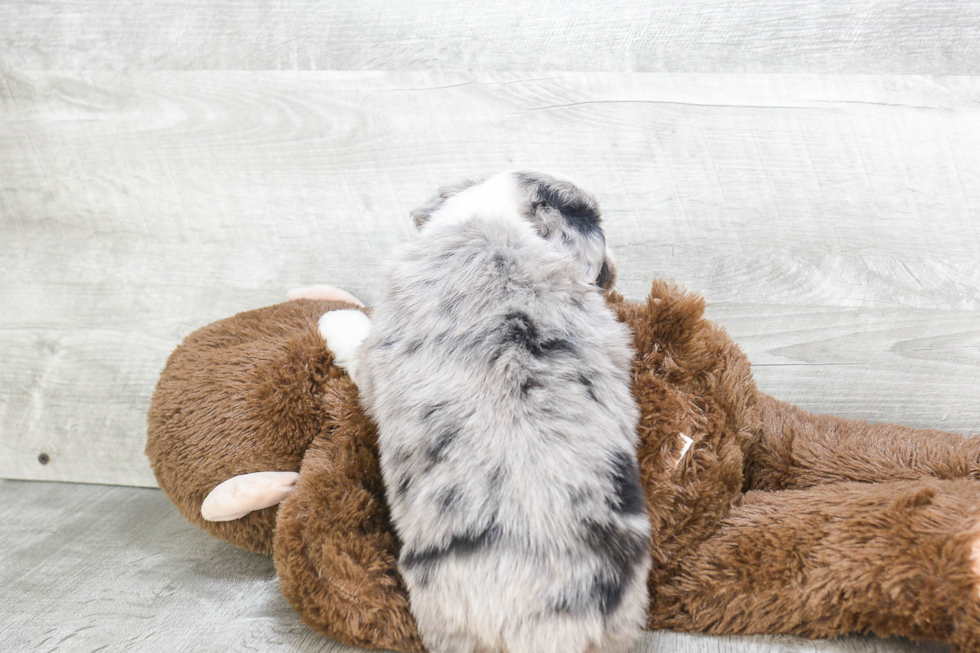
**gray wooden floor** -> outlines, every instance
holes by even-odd
[[[30,651],[71,652],[276,651],[334,653],[355,651],[319,636],[302,625],[279,592],[271,559],[233,548],[188,524],[157,489],[0,480],[0,633],[0,651],[15,653]],[[765,651],[847,653],[940,653],[948,649],[935,645],[914,645],[905,641],[855,637],[834,641],[812,641],[789,637],[750,637],[728,638],[688,635],[663,631],[648,634],[636,653],[760,653]]]

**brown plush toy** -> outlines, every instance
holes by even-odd
[[[641,410],[638,456],[653,533],[648,627],[721,634],[785,633],[821,638],[857,632],[942,641],[961,652],[980,652],[980,440],[949,433],[811,415],[756,390],[747,359],[721,328],[703,318],[704,300],[658,280],[645,303],[634,304],[611,292],[608,302],[634,332],[633,391]],[[303,299],[233,316],[193,332],[171,355],[153,398],[146,451],[161,488],[189,520],[237,547],[273,555],[284,595],[308,625],[331,638],[362,647],[423,651],[396,566],[399,544],[389,522],[375,448],[375,429],[361,410],[355,386],[334,363],[317,328],[323,313],[360,304],[350,296],[325,290],[323,300]]]

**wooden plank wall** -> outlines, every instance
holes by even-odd
[[[377,294],[382,261],[393,246],[412,236],[407,212],[445,182],[516,166],[566,171],[600,197],[627,296],[640,299],[654,277],[668,277],[707,296],[716,319],[745,347],[762,389],[814,411],[972,433],[980,429],[980,3],[947,0],[924,3],[835,1],[598,3],[575,1],[468,3],[190,1],[179,5],[143,1],[119,5],[85,1],[0,3],[0,477],[140,485],[155,483],[142,454],[147,404],[167,354],[193,329],[233,313],[280,301],[290,287],[320,282],[344,286],[370,303]]]

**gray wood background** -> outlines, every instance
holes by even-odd
[[[747,350],[763,389],[811,410],[975,433],[980,423],[980,77],[865,76],[818,74],[318,72],[245,71],[4,71],[0,77],[0,230],[3,283],[0,289],[0,477],[153,485],[142,454],[147,403],[167,353],[192,329],[239,311],[280,301],[289,287],[318,281],[342,285],[370,303],[377,291],[382,261],[394,245],[412,236],[407,213],[437,186],[461,177],[519,165],[566,171],[595,191],[604,207],[609,240],[620,256],[623,292],[640,299],[654,277],[670,277],[710,299],[712,313]]]
[[[0,1],[0,478],[153,486],[143,452],[147,403],[166,357],[187,333],[216,319],[282,300],[291,287],[313,283],[340,284],[370,303],[377,295],[381,265],[391,248],[412,235],[407,213],[444,182],[520,166],[567,172],[600,197],[627,296],[641,299],[653,277],[669,277],[709,298],[711,314],[745,347],[762,389],[813,411],[976,434],[980,429],[980,6],[978,0],[826,0],[439,2],[434,0],[102,2],[96,0]],[[187,525],[157,490],[0,481],[0,635],[3,650],[260,650],[347,651],[300,626],[277,590],[268,560],[234,550]],[[651,652],[820,651],[847,652],[945,650],[865,637],[817,643],[793,638],[714,638],[651,632],[640,649]]]
[[[605,208],[609,238],[622,260],[621,291],[640,299],[653,277],[669,277],[708,296],[713,316],[746,348],[763,389],[814,411],[977,433],[980,421],[980,2],[835,2],[631,3],[241,2],[27,3],[8,0],[0,6],[0,243],[0,477],[141,485],[155,484],[142,453],[147,403],[166,356],[186,333],[213,320],[281,300],[290,287],[317,282],[340,284],[370,302],[377,292],[381,262],[394,245],[412,236],[406,213],[441,183],[515,166],[565,171],[595,192]]]

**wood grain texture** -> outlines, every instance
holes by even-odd
[[[708,316],[723,325],[753,363],[753,372],[759,389],[815,413],[828,413],[877,422],[890,422],[962,432],[966,435],[980,435],[980,311],[866,307],[860,308],[734,304],[717,304],[708,308]]]
[[[980,70],[980,4],[971,0],[884,0],[870,3],[853,0],[738,2],[663,0],[656,2],[561,0],[479,2],[426,0],[404,3],[369,0],[318,2],[314,0],[273,0],[259,3],[236,0],[166,3],[144,0],[108,5],[98,0],[55,2],[34,0],[0,3],[0,45],[4,65],[11,69],[196,70],[432,70],[667,72],[774,72],[904,74],[977,74]]]
[[[395,245],[412,236],[407,213],[443,183],[516,165],[566,171],[596,193],[605,210],[607,234],[621,261],[621,291],[640,299],[654,277],[668,277],[708,296],[712,313],[746,348],[764,390],[813,410],[975,433],[980,429],[980,77],[687,74],[513,74],[179,71],[139,72],[5,72],[0,81],[0,338],[0,477],[153,485],[142,451],[147,403],[168,352],[192,329],[237,312],[280,301],[289,287],[327,281],[347,288],[369,303],[377,296],[383,260]]]
[[[245,651],[319,653],[355,653],[359,650],[323,638],[302,625],[278,590],[271,559],[229,547],[187,523],[158,490],[51,483],[0,481],[0,606],[0,647],[3,651],[100,652]],[[948,648],[934,644],[915,645],[905,641],[852,637],[833,641],[780,637],[715,637],[659,631],[648,633],[633,653],[945,653]]]

